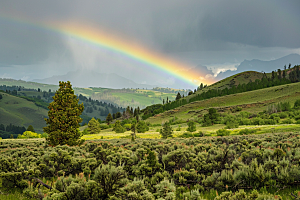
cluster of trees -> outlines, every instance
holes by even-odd
[[[4,139],[11,138],[17,138],[19,134],[24,134],[22,133],[26,131],[26,128],[23,126],[17,126],[10,124],[6,126],[2,124],[0,124],[0,137]]]
[[[208,137],[188,139],[175,138],[171,140],[158,140],[136,139],[133,143],[128,140],[92,141],[84,143],[84,145],[71,147],[66,145],[53,147],[46,145],[43,141],[25,140],[0,141],[0,177],[2,181],[2,189],[22,189],[23,193],[29,197],[40,197],[46,200],[79,199],[168,199],[172,200],[179,199],[223,199],[242,199],[274,199],[275,195],[268,194],[268,191],[276,191],[281,188],[289,187],[291,192],[295,192],[297,188],[292,191],[293,186],[298,185],[300,180],[299,161],[300,149],[298,132],[294,133],[232,136],[222,137]],[[276,193],[278,199],[287,198],[290,193]],[[248,189],[247,193],[240,189]],[[287,195],[281,198],[279,194]]]
[[[99,116],[106,116],[109,114],[107,113],[112,113],[123,112],[125,109],[121,107],[119,107],[113,104],[96,100],[91,99],[91,97],[87,98],[88,97],[81,95],[83,94],[79,94],[78,99],[79,97],[79,103],[83,103],[85,108],[84,112],[88,113],[92,113],[95,111],[99,113]]]

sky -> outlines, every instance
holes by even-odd
[[[234,71],[243,60],[259,59],[267,61],[282,57],[292,53],[300,53],[300,41],[299,37],[300,27],[300,1],[258,0],[247,1],[233,0],[211,0],[207,1],[197,0],[168,0],[162,1],[154,0],[150,1],[138,0],[113,0],[109,1],[99,0],[74,0],[70,1],[54,0],[49,1],[31,0],[0,0],[0,78],[8,78],[21,79],[27,81],[46,78],[56,75],[63,75],[70,71],[83,70],[100,73],[114,73],[139,83],[166,87],[179,88],[194,87],[201,82],[210,84],[218,80],[218,73],[228,70]],[[95,38],[102,35],[111,37],[117,44],[111,49],[93,42],[81,37],[79,33],[86,31],[95,34]],[[147,55],[159,57],[160,61],[143,62],[148,58],[135,56],[135,52],[130,51],[130,47],[145,50]],[[69,27],[76,27],[73,32],[79,35],[70,34]],[[119,51],[121,43],[126,45],[123,51]],[[165,60],[172,63],[168,66],[162,64]]]

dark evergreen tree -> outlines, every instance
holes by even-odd
[[[201,83],[200,86],[200,90],[202,90],[204,86],[203,87],[203,83]]]
[[[136,128],[136,124],[134,121],[131,125],[132,136],[131,140],[132,138],[132,141],[134,141],[136,137],[136,130],[137,132]]]
[[[172,128],[168,122],[166,122],[163,126],[163,127],[160,131],[161,137],[165,139],[169,137],[173,137],[173,132]]]
[[[282,79],[281,69],[278,69],[278,78],[279,80]]]
[[[286,77],[286,71],[284,70],[282,76],[284,80]]]
[[[120,118],[122,116],[120,112],[117,112],[116,114],[116,118]]]
[[[106,118],[107,125],[108,124],[110,124],[111,123],[113,119],[111,114],[109,113]]]
[[[145,122],[143,121],[139,121],[137,124],[136,129],[138,133],[144,133],[149,130],[149,128]]]
[[[137,110],[135,107],[133,115],[135,117],[138,115]]]
[[[176,100],[179,100],[181,97],[180,93],[178,91],[176,98]]]
[[[32,125],[29,125],[27,129],[27,131],[35,132],[35,131]]]
[[[209,111],[210,112],[204,115],[203,124],[205,126],[209,126],[214,124],[218,121],[219,115],[217,112],[218,111],[214,108],[210,108]]]
[[[190,121],[186,124],[188,125],[187,131],[191,132],[195,132],[196,130],[196,123],[194,121]]]
[[[5,126],[2,124],[0,124],[0,131],[5,131]]]
[[[65,82],[61,81],[63,82],[59,82],[59,88],[56,92],[53,98],[53,102],[49,104],[48,108],[49,110],[48,115],[49,119],[45,119],[47,125],[44,129],[44,132],[48,134],[47,141],[48,144],[53,146],[66,144],[71,145],[77,145],[82,143],[84,141],[80,140],[81,134],[78,129],[79,125],[82,121],[81,115],[84,109],[83,104],[78,104],[79,99],[74,95],[74,91],[70,82]]]

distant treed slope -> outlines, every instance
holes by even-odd
[[[36,131],[41,132],[43,131],[43,128],[46,124],[44,120],[47,116],[47,110],[37,106],[32,102],[26,100],[6,93],[0,92],[1,96],[2,94],[2,99],[0,99],[0,124],[8,125],[11,124],[15,125],[29,127],[27,126],[32,125]]]
[[[180,92],[181,94],[186,96],[190,90],[180,90],[169,88],[157,88],[154,90],[150,90],[146,88],[132,89],[127,88],[119,89],[104,88],[96,87],[83,88],[73,87],[74,91],[77,95],[81,94],[87,98],[91,97],[92,99],[108,103],[115,105],[119,107],[126,107],[128,106],[136,108],[138,107],[143,108],[153,104],[162,103],[163,99],[167,99],[174,100],[177,92]],[[36,97],[40,96],[49,103],[52,101],[52,97],[55,91],[59,87],[51,85],[22,81],[23,80],[4,79],[0,79],[0,89],[13,91],[13,90],[25,92],[30,97],[36,96]],[[53,94],[48,97],[44,98],[41,94],[49,91],[49,88]],[[34,92],[38,91],[43,92],[37,95]]]
[[[57,81],[57,85],[45,84],[33,82],[29,82],[21,80],[8,79],[4,78],[0,78],[0,85],[13,86],[20,86],[24,88],[31,89],[39,90],[38,89],[39,87],[41,91],[49,91],[49,89],[53,91],[57,90],[58,88],[58,83]]]

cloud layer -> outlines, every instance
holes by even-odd
[[[137,0],[119,1],[103,1],[96,0],[84,1],[80,0],[68,1],[57,1],[16,0],[14,1],[0,1],[0,66],[1,70],[0,76],[8,76],[18,78],[36,79],[36,76],[47,77],[78,69],[87,69],[100,71],[106,73],[117,73],[137,82],[160,83],[170,86],[179,87],[171,76],[156,71],[135,61],[129,60],[119,55],[97,49],[68,37],[59,34],[55,34],[41,28],[22,23],[22,19],[35,23],[45,24],[55,22],[73,22],[87,24],[100,30],[108,30],[113,33],[168,56],[190,63],[192,69],[201,70],[207,75],[206,80],[210,79],[221,71],[232,69],[245,59],[258,59],[269,60],[284,56],[290,53],[299,53],[300,43],[299,37],[300,23],[299,0],[284,2],[278,0],[254,1],[240,1],[236,0],[224,1],[219,0],[205,1],[192,0],[152,1]],[[34,65],[37,69],[36,71],[31,71]],[[18,72],[11,69],[18,67]],[[26,70],[31,72],[26,74]]]

